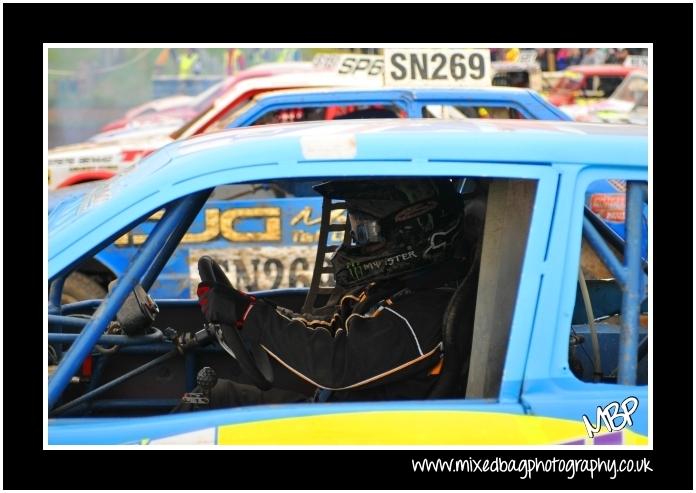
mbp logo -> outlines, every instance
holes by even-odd
[[[598,406],[596,410],[596,425],[592,424],[586,415],[582,416],[589,438],[593,438],[601,429],[602,423],[610,431],[619,431],[633,424],[631,416],[637,409],[639,404],[636,397],[630,396],[621,403],[613,402],[604,407]],[[618,424],[616,420],[620,420]]]

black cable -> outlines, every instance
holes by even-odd
[[[577,344],[585,354],[590,362],[592,366],[593,374],[597,373],[595,368],[593,359],[589,354],[582,343],[578,344]],[[571,330],[574,336],[577,338],[579,337],[573,328],[571,326]]]
[[[49,364],[56,365],[58,364],[58,359],[57,354],[55,348],[51,345],[48,346],[49,360],[50,358]]]
[[[641,360],[647,355],[648,351],[648,336],[646,336],[640,343],[638,348],[638,352],[637,361]]]

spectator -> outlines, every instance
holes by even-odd
[[[195,49],[187,49],[186,53],[180,56],[179,61],[179,65],[178,78],[183,87],[185,93],[190,93],[193,87],[192,78],[194,72],[199,73],[200,71],[199,56]]]
[[[191,77],[193,73],[194,67],[198,59],[198,55],[194,49],[189,49],[179,58],[179,78],[183,80]]]
[[[244,55],[241,49],[236,48],[232,48],[227,51],[227,69],[226,71],[228,75],[233,75],[242,70],[246,69],[246,60]]]
[[[604,50],[602,50],[595,48],[590,48],[582,58],[579,64],[586,65],[596,65],[603,64],[605,61],[607,56]]]
[[[626,49],[628,55],[647,56],[648,56],[648,49],[644,48],[632,48],[630,49]]]
[[[520,53],[520,52],[519,48],[511,48],[505,51],[505,61],[512,62],[514,62],[518,60]]]
[[[580,64],[583,56],[581,50],[578,48],[570,48],[569,50],[568,65],[576,65]]]
[[[562,70],[570,65],[569,60],[571,53],[569,48],[562,48],[557,51],[556,56],[556,66],[557,70]]]
[[[549,64],[550,60],[549,59],[549,55],[552,54],[553,49],[542,48],[538,48],[540,49],[536,49],[537,55],[536,61],[539,63],[541,71],[545,72],[551,70]]]
[[[626,60],[629,55],[628,49],[624,48],[617,50],[610,54],[605,63],[616,64],[623,64]]]
[[[504,61],[505,59],[505,54],[507,50],[508,49],[502,48],[492,48],[494,49],[490,49],[491,61]]]
[[[165,68],[169,61],[170,53],[172,51],[169,47],[161,50],[158,56],[155,61],[155,74],[160,75],[165,72]]]

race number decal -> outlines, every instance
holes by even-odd
[[[450,87],[455,86],[490,86],[492,77],[490,55],[489,51],[484,49],[398,49],[384,49],[385,62],[384,77],[386,86]]]
[[[189,268],[191,283],[191,296],[195,299],[197,286],[200,281],[197,269],[197,263],[201,256],[208,255],[217,261],[234,287],[244,291],[251,291],[301,287],[309,287],[313,273],[316,256],[316,246],[289,246],[284,247],[219,248],[215,249],[190,249],[189,254]],[[323,274],[321,286],[333,286],[333,276],[329,274]]]
[[[359,54],[316,54],[313,60],[313,63],[316,69],[328,71],[341,76],[350,77],[358,77],[381,78],[383,73],[384,63],[383,57],[379,55]]]

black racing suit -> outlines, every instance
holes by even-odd
[[[453,291],[447,288],[412,290],[393,283],[372,284],[366,288],[357,289],[344,296],[329,315],[321,317],[301,315],[259,300],[251,309],[241,330],[241,336],[259,345],[274,359],[294,374],[317,388],[319,400],[340,401],[416,399],[426,398],[436,381],[441,356],[442,326],[443,315]],[[266,391],[227,380],[220,380],[211,393],[211,408],[253,404],[303,401],[312,400],[298,393],[275,388]]]

